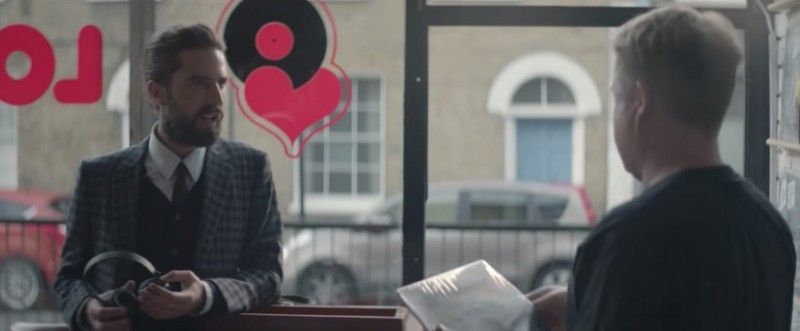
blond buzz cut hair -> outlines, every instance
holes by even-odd
[[[669,6],[655,9],[631,19],[622,26],[614,42],[614,47],[617,57],[617,68],[624,91],[631,92],[636,81],[643,81],[651,90],[655,98],[667,106],[670,114],[683,124],[714,134],[718,132],[730,102],[735,85],[737,68],[742,59],[742,52],[736,37],[736,32],[730,21],[720,14],[712,11],[703,12],[684,6]]]

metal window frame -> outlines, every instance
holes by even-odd
[[[514,26],[525,27],[617,27],[637,15],[649,10],[654,7],[529,6],[444,6],[428,5],[425,0],[406,0],[405,43],[404,138],[403,219],[403,274],[402,283],[406,285],[424,279],[425,235],[425,203],[427,195],[428,137],[428,115],[429,33],[431,27],[451,26],[470,27]],[[770,132],[769,47],[767,19],[756,0],[748,0],[746,9],[717,8],[701,8],[717,11],[729,18],[736,27],[745,30],[746,101],[745,116],[745,175],[765,194],[769,194],[770,154],[765,142]]]
[[[152,111],[147,105],[147,100],[144,92],[146,87],[143,81],[143,55],[145,47],[155,29],[155,0],[138,0],[129,2],[130,28],[129,55],[131,72],[130,76],[129,111],[130,143],[135,144],[148,136],[154,123]]]
[[[405,23],[405,44],[403,157],[403,273],[402,284],[408,284],[424,278],[425,228],[425,203],[427,195],[428,155],[428,113],[429,35],[430,27],[443,26],[479,27],[485,26],[570,27],[614,27],[641,13],[648,11],[653,7],[526,6],[504,5],[493,6],[445,5],[428,5],[425,0],[406,0]],[[702,8],[720,12],[731,20],[735,26],[745,30],[746,99],[745,118],[745,176],[767,195],[770,187],[770,152],[765,143],[770,133],[770,60],[767,19],[756,0],[748,0],[745,9],[715,8]],[[155,27],[155,0],[150,0],[130,1],[130,38],[131,82],[130,86],[131,142],[135,143],[146,137],[152,124],[152,115],[146,104],[141,76],[142,52]]]

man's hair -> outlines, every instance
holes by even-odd
[[[171,75],[180,68],[179,53],[185,50],[212,49],[224,50],[222,43],[216,38],[215,34],[208,26],[201,24],[195,24],[187,26],[179,25],[171,27],[161,33],[156,35],[147,45],[144,52],[144,82],[151,81],[161,84],[165,84],[169,83]]]
[[[643,81],[660,101],[665,102],[671,115],[680,122],[708,133],[718,132],[730,102],[736,79],[736,72],[742,56],[733,25],[723,16],[714,12],[701,13],[694,9],[682,6],[670,6],[652,10],[631,20],[622,26],[614,44],[615,51],[624,89],[631,92],[635,81]]]

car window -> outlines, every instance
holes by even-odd
[[[25,212],[30,208],[24,205],[9,201],[0,200],[0,220],[23,220],[27,219]]]
[[[64,197],[56,200],[51,203],[51,208],[55,209],[56,210],[65,215],[68,213],[71,205],[72,201],[71,197]]]
[[[458,223],[458,201],[459,195],[457,191],[443,191],[441,192],[432,192],[427,199],[425,212],[426,224],[431,225],[454,225]],[[399,223],[402,221],[402,203],[398,203],[387,211],[387,214],[391,216],[393,220]]]
[[[526,223],[528,219],[528,206],[530,195],[526,193],[508,192],[471,192],[468,197],[469,219],[470,223],[489,225],[522,225]]]
[[[391,216],[392,220],[398,224],[402,223],[403,207],[402,200],[401,202],[400,202],[396,204],[387,211],[387,214]]]
[[[440,192],[430,195],[426,204],[426,224],[433,225],[455,225],[458,221],[458,203],[459,195],[457,191],[449,191],[447,192]]]
[[[561,218],[565,211],[569,200],[567,197],[554,195],[540,194],[536,194],[534,198],[535,204],[541,217],[544,222],[549,223],[556,221]]]

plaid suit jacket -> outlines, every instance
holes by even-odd
[[[238,312],[277,301],[282,280],[282,227],[269,160],[265,153],[240,143],[221,140],[208,148],[203,170],[205,179],[204,202],[199,225],[198,247],[194,272],[201,278],[216,286],[227,304],[227,312]],[[67,234],[60,268],[54,284],[59,306],[66,320],[75,330],[76,312],[89,293],[82,279],[84,266],[94,255],[111,250],[135,250],[136,242],[146,238],[135,238],[140,181],[143,177],[143,160],[147,153],[148,139],[138,144],[117,152],[81,162],[71,209],[67,218]],[[113,284],[122,284],[131,277],[126,270],[114,270],[114,264],[97,265],[97,273]]]

